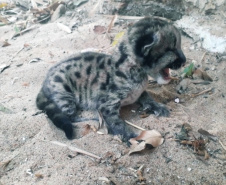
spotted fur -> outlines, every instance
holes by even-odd
[[[38,108],[45,111],[47,115],[57,127],[63,129],[68,139],[72,139],[74,135],[72,124],[75,120],[78,110],[89,109],[97,109],[103,117],[109,132],[114,135],[121,135],[125,141],[136,135],[125,125],[123,120],[120,118],[119,111],[122,106],[138,102],[146,109],[148,109],[159,116],[168,116],[170,111],[164,106],[154,101],[145,90],[148,82],[148,75],[152,76],[160,83],[169,83],[169,74],[166,72],[168,68],[174,69],[178,69],[184,64],[186,60],[181,48],[181,37],[179,31],[171,24],[156,18],[144,18],[129,28],[126,35],[113,55],[109,55],[91,52],[76,54],[62,61],[54,66],[49,70],[45,80],[36,101]]]

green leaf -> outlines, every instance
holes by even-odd
[[[1,104],[0,105],[0,112],[5,112],[3,113],[10,114],[14,112],[12,111]]]
[[[191,63],[189,66],[184,69],[183,73],[185,77],[187,77],[192,76],[194,69],[194,63]]]
[[[14,30],[17,34],[18,33],[20,32],[20,29],[16,26],[15,25]]]

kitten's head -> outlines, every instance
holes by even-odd
[[[165,84],[169,82],[170,78],[169,69],[178,69],[186,63],[186,59],[181,49],[181,37],[180,33],[176,27],[166,21],[156,18],[144,18],[133,25],[133,26],[129,28],[127,37],[128,41],[127,41],[136,57],[141,64],[147,71],[148,74],[157,80],[157,82],[161,84]]]

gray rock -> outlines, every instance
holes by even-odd
[[[54,22],[55,21],[64,14],[65,14],[66,10],[66,6],[62,4],[60,4],[54,12],[52,16],[51,17],[51,21]]]

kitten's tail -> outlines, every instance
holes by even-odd
[[[65,132],[66,137],[69,139],[73,139],[74,134],[73,133],[73,127],[72,122],[68,116],[63,114],[59,108],[57,107],[55,103],[47,99],[45,95],[42,90],[41,90],[38,95],[36,101],[37,107],[41,110],[45,111],[49,119],[53,122],[55,126],[61,129]]]

